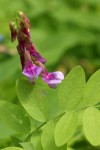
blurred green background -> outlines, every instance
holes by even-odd
[[[32,41],[36,46],[39,52],[45,57],[47,61],[46,65],[49,71],[60,70],[66,74],[75,66],[80,64],[85,70],[87,78],[97,70],[100,66],[100,0],[12,0],[14,1],[8,0],[0,0],[0,99],[4,100],[8,100],[15,103],[17,102],[16,89],[15,90],[16,79],[22,76],[21,73],[21,67],[19,57],[18,57],[16,48],[17,42],[11,44],[10,37],[9,24],[10,20],[14,17],[16,11],[18,10],[22,11],[26,14],[30,21],[32,25],[31,32]],[[76,147],[78,144],[76,142]]]

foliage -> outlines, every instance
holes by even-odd
[[[52,96],[54,102],[50,101],[50,96],[47,90],[52,91],[47,85],[40,85],[40,81],[34,85],[30,83],[24,79],[17,80],[17,84],[16,88],[18,97],[20,102],[18,106],[16,104],[12,104],[8,102],[0,100],[0,114],[1,124],[6,124],[5,129],[8,130],[7,135],[3,134],[0,138],[4,137],[6,138],[10,136],[15,137],[16,139],[15,143],[18,144],[26,150],[31,149],[39,149],[44,150],[49,149],[60,150],[66,150],[66,146],[72,146],[71,141],[77,136],[76,134],[80,125],[81,125],[84,131],[84,135],[91,144],[95,146],[100,146],[100,113],[98,108],[100,100],[99,101],[99,96],[100,90],[99,90],[100,70],[93,74],[90,79],[86,82],[84,77],[84,73],[83,69],[79,66],[77,66],[66,76],[64,80],[58,88],[56,92],[56,95]],[[80,114],[83,121],[80,123],[78,122]],[[56,103],[55,108],[54,113],[52,109],[54,103]],[[92,94],[94,91],[94,100],[93,102],[92,98]],[[11,139],[11,143],[15,145]],[[72,86],[74,81],[75,86]],[[2,133],[2,126],[0,129]],[[95,100],[95,96],[98,97]],[[81,91],[77,91],[77,89],[80,90]],[[91,91],[91,96],[89,95]],[[78,77],[77,79],[76,74]],[[82,130],[79,131],[82,132]],[[69,85],[69,90],[68,88]],[[87,89],[88,86],[88,91]],[[98,88],[98,93],[97,91]],[[30,128],[31,125],[31,130]],[[96,91],[96,95],[95,94]]]

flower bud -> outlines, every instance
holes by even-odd
[[[29,27],[31,27],[30,21],[29,20],[23,12],[19,11],[17,12],[19,15],[27,25]]]
[[[27,36],[30,38],[30,32],[29,28],[26,28],[28,27],[24,24],[26,23],[24,23],[21,21],[20,20],[19,27],[20,25],[20,30]]]
[[[11,21],[9,24],[10,29],[11,33],[11,40],[12,42],[16,40],[17,35],[17,31],[16,26],[14,21]]]

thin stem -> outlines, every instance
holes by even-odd
[[[37,130],[32,131],[25,140],[25,142],[29,140],[33,134],[35,134],[41,127],[47,123],[48,122],[44,122],[44,123],[40,125],[40,126],[35,129]],[[60,119],[58,118],[62,116],[67,112],[64,112],[62,113],[55,118],[54,117],[55,120]],[[90,106],[86,106],[86,107],[73,111],[74,112],[80,111],[85,109],[89,107]],[[95,105],[97,106],[92,106],[95,107],[100,107],[100,105]]]
[[[79,111],[83,110],[89,107],[90,106],[86,106],[86,107],[75,110],[76,112]]]
[[[95,105],[97,106],[93,106],[96,107],[100,107],[100,105]]]
[[[41,127],[47,123],[48,122],[44,122],[44,123],[40,125],[40,126],[35,129],[37,130],[32,131],[25,140],[26,143],[29,139],[30,139],[32,135],[38,131]]]

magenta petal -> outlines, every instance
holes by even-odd
[[[62,72],[58,71],[57,71],[53,73],[57,76],[56,77],[62,80],[64,79],[64,74]]]
[[[54,85],[56,85],[60,83],[61,83],[64,78],[64,76],[62,72],[58,71],[57,72],[49,73],[45,74],[42,78],[44,82],[46,82],[49,86],[54,87]]]
[[[23,74],[28,77],[28,78],[31,82],[35,76],[36,78],[37,79],[42,70],[42,67],[41,67],[34,65],[31,61],[26,64],[22,73]]]

